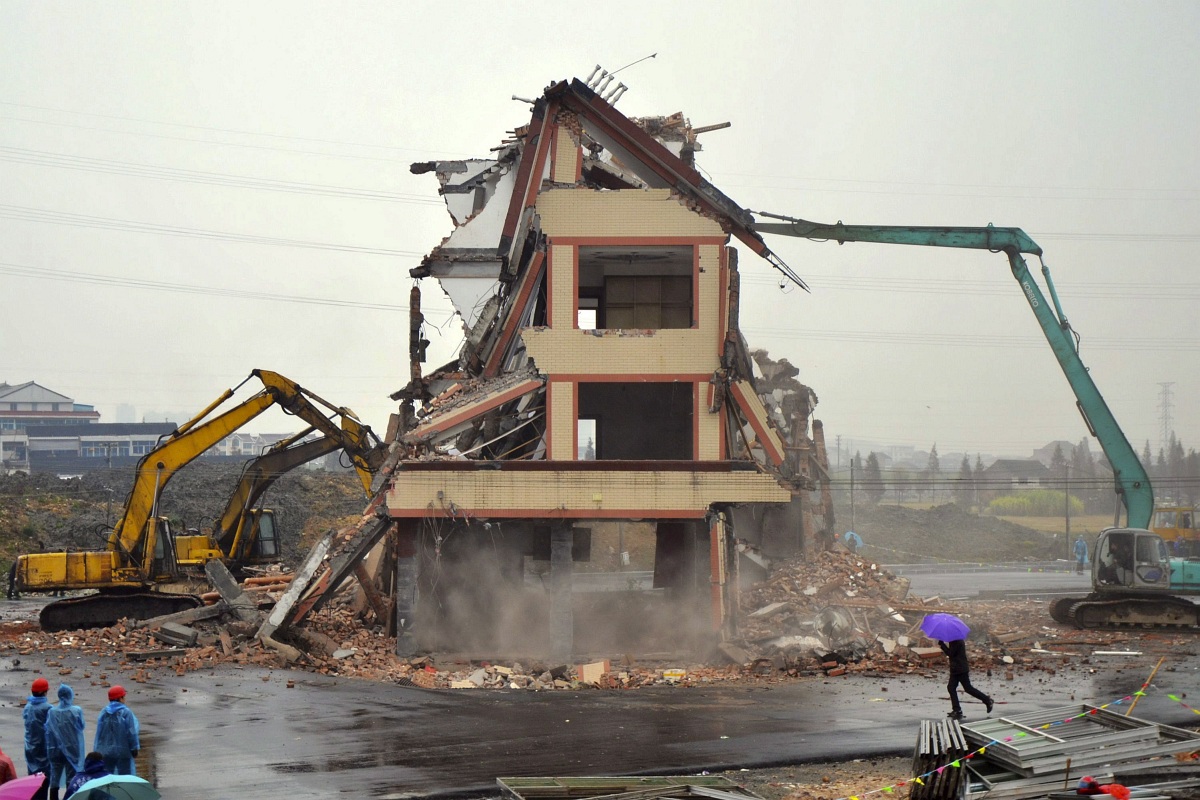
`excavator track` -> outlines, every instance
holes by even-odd
[[[1075,624],[1074,615],[1074,607],[1080,603],[1084,602],[1084,598],[1074,597],[1065,597],[1054,600],[1051,604],[1049,609],[1052,619],[1062,624]]]
[[[1087,629],[1155,628],[1192,629],[1200,628],[1200,606],[1182,598],[1156,596],[1107,598],[1092,595],[1084,598],[1062,598],[1053,602],[1050,608],[1051,616],[1057,621]]]
[[[57,631],[109,627],[124,619],[146,619],[196,608],[203,604],[197,595],[154,592],[102,593],[53,601],[42,609],[39,620],[44,631]]]

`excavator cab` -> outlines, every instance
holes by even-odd
[[[150,517],[146,524],[146,535],[141,538],[130,554],[130,566],[142,565],[144,583],[159,583],[174,580],[178,574],[178,561],[174,535],[167,517]],[[150,552],[148,559],[146,551],[148,548]]]
[[[248,511],[235,544],[235,551],[238,555],[238,560],[250,564],[274,563],[280,559],[280,545],[273,510],[261,508]]]
[[[1093,582],[1097,591],[1108,590],[1166,592],[1170,590],[1171,566],[1168,553],[1161,537],[1149,531],[1137,529],[1106,529],[1100,534],[1093,569]]]

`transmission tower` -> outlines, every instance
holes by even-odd
[[[1159,405],[1160,427],[1160,450],[1169,458],[1170,456],[1169,449],[1170,439],[1173,433],[1172,402],[1172,388],[1176,382],[1160,382],[1160,400]]]

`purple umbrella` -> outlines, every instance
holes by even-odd
[[[930,638],[945,641],[951,641],[965,639],[970,632],[969,627],[959,617],[946,613],[933,613],[925,616],[920,625],[921,630]]]

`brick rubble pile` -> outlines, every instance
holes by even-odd
[[[918,627],[925,612],[937,610],[960,614],[973,628],[970,651],[977,669],[996,669],[1010,680],[1016,670],[1040,670],[1052,675],[1059,669],[1087,668],[1092,651],[1124,648],[1168,651],[1181,645],[1178,633],[1080,631],[1051,622],[1043,601],[1017,600],[983,602],[910,597],[907,581],[858,556],[837,550],[819,554],[809,562],[795,561],[777,565],[766,581],[741,593],[742,621],[737,639],[722,644],[708,663],[649,663],[627,655],[585,664],[551,664],[533,659],[504,663],[483,660],[465,661],[441,653],[405,659],[394,655],[395,639],[363,623],[351,606],[336,599],[310,616],[301,635],[290,640],[304,649],[302,660],[292,663],[254,638],[255,626],[226,619],[196,622],[197,642],[191,647],[164,646],[153,630],[124,623],[106,629],[48,633],[29,621],[0,623],[0,654],[60,654],[48,665],[59,666],[61,675],[103,686],[110,676],[99,666],[116,655],[121,680],[145,681],[161,671],[182,673],[221,666],[287,668],[437,689],[480,688],[519,690],[629,689],[648,686],[694,686],[733,682],[765,682],[846,675],[878,676],[941,673],[946,661],[934,642],[924,639]],[[269,607],[286,586],[280,583],[254,587],[261,608]]]

